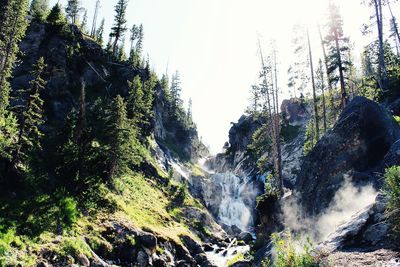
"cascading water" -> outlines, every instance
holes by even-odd
[[[250,181],[249,177],[244,177],[242,178],[232,173],[216,173],[211,176],[211,185],[218,187],[219,198],[220,200],[217,218],[219,222],[228,226],[232,226],[235,225],[243,231],[252,232],[253,222],[252,209],[254,208],[252,205],[259,191],[258,190],[255,184]],[[222,267],[226,266],[227,262],[237,254],[246,254],[250,249],[249,245],[240,246],[234,245],[237,239],[234,239],[228,247],[224,249],[221,249],[215,246],[213,251],[206,253],[211,262],[217,266]]]
[[[253,218],[251,208],[245,203],[249,196],[254,194],[255,189],[250,185],[247,177],[241,178],[231,173],[217,173],[212,176],[212,180],[216,183],[220,185],[222,197],[219,209],[218,220],[222,223],[230,226],[234,225],[238,227],[243,231],[248,231],[253,225]]]

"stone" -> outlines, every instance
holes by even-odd
[[[157,246],[157,238],[153,234],[145,232],[143,232],[139,234],[138,238],[141,245],[146,248],[151,249],[155,249]]]
[[[46,261],[41,261],[35,266],[38,267],[52,267],[52,265]]]
[[[374,102],[362,97],[355,97],[348,105],[342,113],[335,126],[322,137],[312,150],[305,158],[296,182],[296,195],[299,197],[300,203],[307,215],[317,215],[324,211],[330,204],[334,196],[337,191],[345,181],[345,174],[352,175],[352,173],[359,173],[352,178],[352,182],[356,184],[372,183],[376,186],[379,186],[379,178],[373,173],[367,173],[380,165],[392,146],[400,137],[400,127],[394,120],[389,112],[382,106]]]
[[[281,106],[281,110],[283,115],[287,121],[292,124],[302,123],[304,121],[309,117],[306,106],[305,104],[300,102],[298,98],[292,98],[288,100],[283,100]]]
[[[252,265],[250,261],[245,261],[246,260],[242,261],[239,261],[231,265],[231,267],[251,267]]]
[[[85,256],[87,255],[81,254],[79,256],[78,254],[77,260],[78,264],[82,266],[90,266],[90,262],[88,258]]]
[[[246,243],[248,243],[252,241],[253,241],[253,235],[252,237],[251,233],[247,232],[243,232],[238,235],[238,240],[243,241]]]
[[[242,230],[238,227],[235,225],[233,225],[229,228],[231,228],[232,233],[236,236],[240,235],[242,232]]]
[[[198,242],[194,240],[190,237],[185,235],[181,236],[180,235],[180,240],[181,239],[183,243],[192,255],[196,255],[202,253],[204,253],[204,251],[202,247]]]
[[[207,243],[203,245],[204,249],[205,252],[209,252],[214,251],[214,246],[213,248],[212,244],[209,244]]]
[[[139,267],[144,267],[149,266],[149,258],[147,254],[143,251],[139,251],[137,257],[136,261]]]
[[[370,226],[366,229],[363,236],[365,241],[371,244],[371,245],[375,245],[382,241],[382,240],[386,238],[389,232],[389,226],[385,223],[379,223]]]

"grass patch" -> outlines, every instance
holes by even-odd
[[[386,169],[384,179],[384,183],[383,192],[388,202],[387,207],[387,214],[390,221],[393,227],[393,230],[398,234],[400,234],[400,166],[396,166]]]
[[[156,185],[139,174],[132,175],[126,175],[115,181],[115,187],[120,194],[109,193],[108,197],[112,199],[117,205],[120,210],[115,213],[119,217],[126,218],[133,222],[135,226],[146,229],[152,232],[168,238],[178,243],[181,243],[179,236],[182,235],[188,235],[194,238],[188,227],[174,220],[174,215],[177,215],[178,211],[176,210],[171,213],[167,211],[170,205],[170,200],[163,191],[158,189]]]
[[[275,252],[275,262],[270,266],[279,267],[318,267],[319,265],[314,254],[313,245],[309,239],[303,240],[299,238],[293,238],[290,232],[286,232],[284,237],[281,237],[275,234],[272,235],[272,241],[274,246]]]
[[[228,260],[226,266],[229,266],[227,267],[231,266],[236,263],[240,261],[243,261],[245,258],[243,254],[241,253],[236,254],[233,258],[232,258]]]

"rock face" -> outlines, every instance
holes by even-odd
[[[305,104],[301,103],[298,99],[293,98],[288,100],[283,100],[282,104],[281,105],[281,111],[284,117],[289,123],[294,124],[303,123],[303,122],[308,120],[309,117],[307,109]]]
[[[344,174],[346,173],[352,176],[352,182],[361,184],[367,182],[372,182],[378,186],[378,179],[372,175],[372,170],[381,164],[385,156],[389,151],[391,147],[400,137],[400,129],[398,124],[394,121],[392,117],[381,105],[362,97],[356,97],[346,108],[342,113],[334,128],[323,137],[305,159],[300,173],[297,180],[296,189],[302,206],[307,214],[312,215],[318,214],[328,207],[335,193],[341,186],[344,181]]]
[[[371,262],[371,266],[399,266],[388,264],[396,258],[399,259],[399,253],[394,252],[398,247],[398,242],[392,234],[384,213],[386,204],[382,195],[378,195],[375,204],[368,207],[357,214],[348,222],[340,226],[337,231],[331,234],[325,242],[318,246],[318,250],[322,251],[325,255],[329,255],[325,261],[328,262],[342,263],[347,260],[352,260],[352,266],[366,266],[365,262]],[[375,257],[379,255],[383,257]],[[334,266],[340,266],[335,264]]]
[[[97,96],[106,96],[111,99],[118,94],[123,96],[127,95],[129,88],[127,81],[133,80],[135,76],[140,76],[143,81],[148,80],[151,74],[150,68],[134,68],[127,62],[115,62],[110,55],[103,50],[98,44],[91,39],[84,36],[76,26],[70,25],[70,32],[63,31],[50,24],[32,22],[27,31],[26,36],[20,44],[20,49],[24,56],[21,64],[16,67],[13,74],[12,85],[13,90],[27,87],[31,78],[29,73],[32,69],[32,65],[36,63],[39,58],[43,57],[47,65],[44,78],[47,84],[42,96],[45,101],[45,115],[49,125],[63,123],[70,111],[78,106],[81,84],[84,83],[88,101],[88,109]],[[197,131],[194,127],[187,129],[170,118],[170,113],[165,104],[166,98],[161,86],[157,84],[155,88],[154,119],[151,123],[156,140],[164,150],[170,149],[173,154],[186,160],[195,159],[201,155],[208,155],[207,148],[200,142]]]

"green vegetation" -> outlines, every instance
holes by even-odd
[[[400,166],[396,166],[386,169],[384,179],[384,183],[383,192],[388,202],[387,207],[387,213],[389,218],[393,225],[393,230],[398,233],[400,233]]]
[[[226,265],[227,267],[231,266],[237,262],[241,261],[245,259],[244,255],[241,253],[236,254],[232,259],[231,257],[230,261],[229,259]]]
[[[275,254],[275,259],[272,266],[277,267],[315,267],[319,266],[318,261],[317,263],[315,252],[313,251],[313,247],[310,240],[303,241],[299,238],[293,238],[289,232],[286,232],[284,239],[276,234],[272,234],[272,241],[274,246]]]

